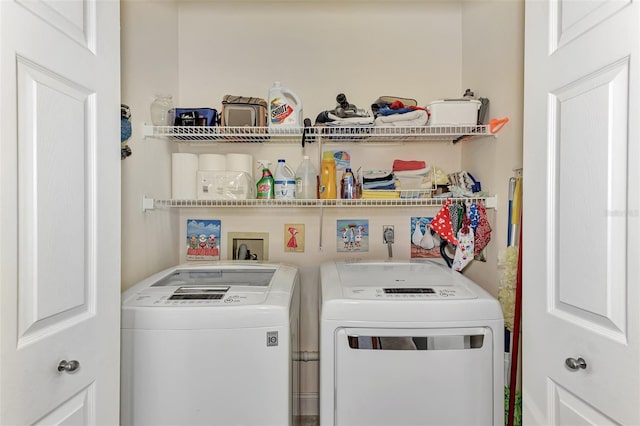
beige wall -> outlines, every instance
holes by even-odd
[[[172,1],[122,0],[121,8],[121,102],[131,107],[133,134],[128,142],[133,154],[122,162],[122,284],[124,290],[143,278],[178,262],[176,246],[178,239],[177,212],[160,210],[142,213],[142,196],[156,196],[160,194],[168,194],[170,190],[171,160],[170,152],[177,148],[168,141],[143,139],[142,134],[142,124],[149,121],[149,106],[157,92],[177,93],[178,83],[178,38],[177,5]]]
[[[465,273],[492,293],[497,294],[499,275],[497,265],[498,254],[507,247],[508,201],[508,179],[515,175],[514,169],[522,167],[523,68],[524,52],[524,0],[476,0],[463,2],[462,15],[463,42],[462,47],[462,86],[472,88],[477,96],[490,98],[490,116],[496,118],[508,117],[510,121],[497,135],[497,139],[481,138],[465,143],[462,152],[462,167],[482,181],[483,188],[498,196],[498,208],[492,212],[492,241],[487,250],[487,263],[474,262]]]
[[[382,242],[382,225],[395,225],[394,259],[409,259],[411,216],[433,216],[438,208],[384,208],[324,209],[322,213],[322,249],[320,245],[320,210],[307,208],[289,209],[197,209],[141,211],[142,197],[170,198],[170,152],[178,151],[223,153],[242,152],[273,161],[283,157],[295,169],[304,154],[319,159],[318,145],[250,144],[188,145],[141,137],[141,123],[149,122],[148,111],[153,94],[159,91],[172,93],[177,107],[219,107],[224,94],[266,97],[272,82],[278,80],[298,93],[304,102],[304,116],[314,119],[319,112],[335,107],[335,95],[343,91],[352,103],[367,108],[381,94],[416,98],[421,106],[435,99],[460,96],[468,86],[491,101],[492,117],[510,116],[512,123],[495,138],[487,137],[456,144],[445,142],[411,142],[390,146],[358,144],[328,145],[323,148],[350,150],[353,166],[367,169],[390,168],[393,159],[421,159],[449,171],[469,169],[488,191],[499,194],[499,210],[489,212],[494,230],[487,263],[470,265],[468,274],[495,295],[497,291],[497,252],[506,245],[506,186],[513,169],[521,165],[522,65],[522,2],[488,1],[325,2],[226,1],[190,2],[124,0],[122,5],[123,101],[133,108],[134,136],[130,142],[134,155],[123,162],[123,289],[144,277],[184,260],[186,218],[222,219],[222,260],[228,256],[225,238],[228,232],[269,232],[269,261],[288,262],[300,267],[302,279],[302,351],[318,351],[318,265],[322,262],[346,257],[387,258],[386,246]],[[335,251],[336,219],[369,219],[371,251],[345,256]],[[284,253],[284,223],[305,223],[306,243],[305,253]],[[302,392],[317,393],[317,361],[303,364]]]

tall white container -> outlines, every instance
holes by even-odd
[[[276,81],[270,89],[268,99],[269,107],[268,120],[268,126],[271,128],[280,128],[303,127],[303,122],[302,101],[298,95],[290,89],[282,86],[280,82]]]
[[[302,161],[298,167],[295,176],[295,199],[317,199],[318,195],[318,174],[315,168],[311,162],[308,156],[304,156]]]
[[[296,184],[294,171],[287,165],[284,159],[279,159],[275,172],[274,179],[275,199],[295,199],[295,188]]]

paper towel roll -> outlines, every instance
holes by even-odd
[[[217,154],[200,154],[198,158],[199,165],[198,166],[198,170],[205,171],[222,171],[226,170],[226,159],[225,155]]]
[[[246,154],[232,153],[226,154],[226,170],[231,171],[239,171],[247,173],[253,180],[253,167],[254,169],[253,159],[252,155]]]
[[[196,154],[186,153],[172,153],[172,199],[196,199],[197,195],[197,181],[198,157]]]

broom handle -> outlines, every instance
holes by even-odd
[[[508,200],[508,224],[507,243],[507,247],[511,246],[512,238],[512,225],[513,203],[514,195],[516,183],[516,179],[513,177],[509,179]]]
[[[517,269],[516,282],[515,305],[512,348],[512,359],[510,377],[508,419],[507,426],[513,426],[515,401],[517,380],[518,363],[520,336],[521,303],[522,297],[522,251],[523,247],[522,236],[522,227],[520,225]]]

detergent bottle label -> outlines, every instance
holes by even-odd
[[[286,122],[287,118],[291,116],[294,112],[293,108],[288,104],[284,102],[279,98],[275,98],[271,101],[270,108],[270,119],[272,124],[281,124]]]

